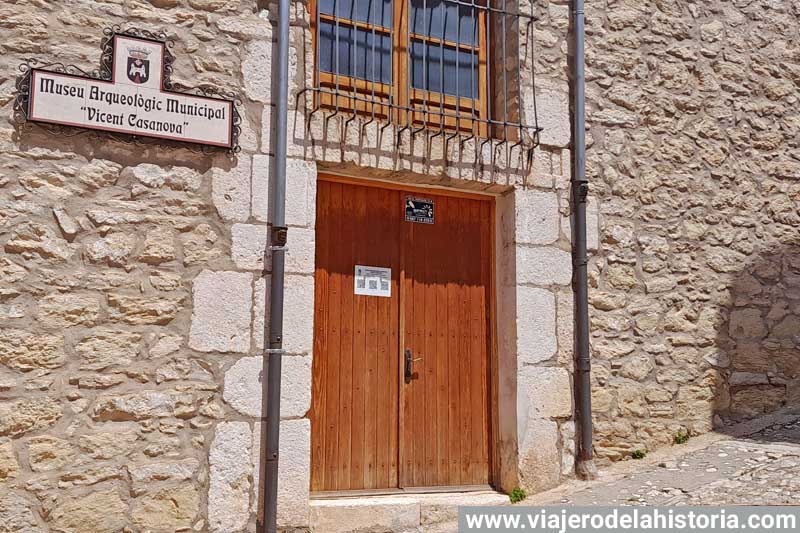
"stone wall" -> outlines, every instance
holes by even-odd
[[[570,130],[567,83],[553,79],[533,91],[534,38],[525,18],[518,24],[506,20],[506,28],[514,28],[519,36],[494,35],[494,45],[499,48],[505,38],[508,42],[507,53],[519,56],[506,58],[509,117],[518,116],[523,124],[538,124],[545,129],[530,161],[527,152],[512,143],[466,139],[463,143],[432,131],[410,135],[409,128],[389,125],[347,112],[318,108],[312,91],[314,77],[313,46],[309,14],[303,3],[296,3],[290,34],[289,164],[311,164],[318,171],[369,179],[380,179],[409,184],[484,192],[496,195],[498,371],[496,437],[499,450],[495,487],[508,492],[518,485],[533,493],[553,487],[574,474],[575,435],[572,395],[572,308],[569,200],[570,160]],[[592,250],[597,247],[597,212],[593,201],[589,215]],[[497,3],[497,8],[513,11],[510,4]],[[520,3],[520,13],[530,13],[530,8]]]
[[[796,28],[800,7],[797,1],[605,1],[587,3],[588,176],[602,216],[600,251],[591,264],[592,341],[596,450],[600,457],[618,461],[635,451],[671,444],[676,433],[703,433],[730,417],[752,416],[784,406],[798,406],[798,352],[797,261],[800,164],[798,94],[800,83],[800,42]],[[537,2],[542,18],[537,31],[539,73],[565,80],[567,69],[567,2]]]
[[[260,63],[259,50],[271,46],[271,25],[258,14],[256,3],[233,0],[76,1],[67,3],[28,0],[5,2],[0,7],[0,105],[3,117],[0,127],[0,531],[207,530],[225,532],[254,529],[256,448],[261,434],[255,430],[253,399],[237,396],[236,376],[260,353],[264,284],[260,277],[268,220],[263,185],[268,156],[261,151],[263,109],[270,79]],[[36,128],[13,129],[12,99],[18,65],[28,58],[72,64],[88,71],[98,68],[103,28],[115,25],[165,31],[174,40],[175,68],[173,80],[188,86],[244,87],[242,151],[238,156],[115,142],[101,135],[51,136]],[[289,256],[290,272],[307,275],[306,253],[299,251]],[[288,365],[287,373],[302,374],[303,369]]]
[[[76,0],[64,6],[39,0],[20,0],[0,5],[0,108],[0,425],[0,531],[60,529],[74,531],[149,530],[254,531],[260,480],[262,357],[266,280],[261,276],[268,227],[274,80],[271,70],[275,5],[252,0]],[[572,337],[568,208],[569,144],[566,85],[556,80],[540,92],[537,112],[546,130],[531,169],[520,154],[488,146],[475,158],[476,144],[405,141],[378,132],[377,124],[357,132],[336,118],[323,127],[321,114],[309,117],[308,101],[297,97],[310,82],[312,67],[308,14],[302,1],[293,4],[290,69],[291,97],[287,211],[290,244],[287,259],[286,329],[282,403],[279,523],[283,526],[308,526],[312,346],[315,194],[317,170],[490,192],[498,196],[500,341],[502,489],[521,484],[534,491],[552,486],[573,473],[574,433],[570,384]],[[17,66],[28,58],[69,63],[90,71],[98,66],[103,28],[117,24],[166,31],[174,42],[174,82],[240,89],[243,103],[242,152],[235,156],[115,142],[102,135],[50,135],[37,128],[14,128],[12,107]],[[531,80],[530,35],[521,27],[522,76]],[[521,112],[531,118],[533,98],[529,82],[522,85]]]

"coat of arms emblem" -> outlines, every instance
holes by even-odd
[[[150,71],[150,62],[148,58],[150,51],[143,48],[128,48],[127,68],[126,70],[128,79],[132,82],[138,84],[142,84],[148,82]]]

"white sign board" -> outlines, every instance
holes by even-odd
[[[391,297],[391,268],[356,265],[355,270],[354,293],[358,295],[386,297]]]
[[[233,101],[166,91],[163,87],[163,66],[165,47],[163,42],[117,34],[113,38],[113,56],[112,79],[107,81],[32,68],[28,119],[34,121],[231,148],[233,143]]]

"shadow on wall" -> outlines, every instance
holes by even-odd
[[[726,425],[751,419],[783,409],[800,409],[800,245],[784,245],[773,250],[759,254],[757,258],[736,274],[731,286],[725,321],[719,329],[717,344],[720,350],[713,364],[723,369],[725,378],[717,389],[715,425],[724,433]]]

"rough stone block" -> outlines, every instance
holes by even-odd
[[[245,357],[238,360],[225,374],[223,396],[224,400],[240,413],[254,417],[262,416],[262,401],[263,361],[261,357]]]
[[[599,204],[597,198],[589,197],[587,203],[586,215],[587,249],[589,251],[597,251],[599,248],[599,235],[600,221]]]
[[[304,226],[313,227],[316,209],[316,168],[315,163],[298,159],[288,159],[286,173],[286,224],[292,226]]]
[[[17,493],[9,490],[5,490],[0,493],[0,523],[10,532],[27,532],[36,533],[43,531],[39,525],[34,515],[35,504],[31,501],[27,500]]]
[[[283,358],[282,364],[281,414],[281,418],[300,418],[306,416],[311,406],[312,357],[308,356],[288,356]]]
[[[0,437],[7,436],[16,437],[30,431],[42,430],[52,426],[62,417],[62,409],[59,403],[50,398],[31,398],[29,399],[21,399],[13,402],[7,401],[0,403]]]
[[[5,365],[12,369],[25,372],[33,370],[40,371],[54,369],[63,365],[66,361],[63,349],[64,341],[62,335],[48,335],[41,333],[35,334],[27,330],[15,329],[2,329],[0,333],[0,363]]]
[[[558,346],[558,361],[560,366],[567,367],[573,365],[574,341],[574,294],[569,290],[568,292],[558,292],[557,297],[556,327]]]
[[[575,476],[575,460],[577,444],[576,443],[576,427],[573,421],[564,422],[560,427],[561,438],[562,472],[562,476],[571,477]]]
[[[248,273],[226,272],[214,272],[204,270],[195,279],[193,289],[193,309],[189,340],[189,346],[197,351],[206,352],[214,351],[244,353],[249,351],[251,339],[251,312],[253,301],[252,275]]]
[[[60,469],[72,462],[76,452],[74,448],[68,441],[50,436],[39,436],[31,438],[28,442],[28,459],[31,469],[35,472],[42,472]]]
[[[260,38],[270,42],[272,36],[272,26],[269,21],[255,15],[247,16],[238,15],[234,16],[222,17],[217,21],[217,25],[220,31],[242,38]]]
[[[19,471],[19,467],[14,450],[12,441],[7,438],[0,438],[0,482],[6,481],[12,478],[17,478]]]
[[[251,461],[252,434],[249,424],[245,422],[221,422],[217,425],[209,453],[209,466],[210,471],[208,495],[208,515],[209,529],[215,532],[228,533],[242,530],[248,522],[249,516],[252,466]]]
[[[67,327],[74,325],[92,326],[98,321],[100,314],[100,306],[99,297],[92,295],[70,294],[52,294],[39,299],[39,319],[45,324],[54,326]]]
[[[533,418],[568,418],[572,416],[572,392],[570,376],[566,369],[555,367],[538,367],[526,366],[519,371],[518,384],[518,407],[521,420],[525,420],[525,413],[529,413]]]
[[[239,269],[262,271],[264,264],[264,257],[268,236],[268,229],[266,225],[234,224],[231,229],[232,243],[231,253],[233,261]]]
[[[260,350],[264,348],[264,331],[265,325],[269,326],[269,308],[265,306],[267,301],[266,297],[270,291],[271,276],[260,278],[256,281],[254,293],[253,316],[253,339],[255,347]]]
[[[250,116],[246,113],[244,113],[241,118],[240,128],[241,129],[238,140],[240,148],[245,152],[249,153],[259,151],[259,146],[256,129],[258,129],[259,125],[253,123]]]
[[[57,531],[120,531],[126,526],[128,506],[122,499],[117,490],[112,489],[81,496],[72,495],[63,497],[50,515],[50,526]]]
[[[313,274],[315,265],[315,231],[310,229],[302,228],[291,228],[288,233],[288,251],[286,254],[286,272],[293,274]]]
[[[261,153],[274,155],[273,138],[274,140],[274,126],[272,122],[274,107],[270,105],[265,105],[262,110],[261,127]],[[291,144],[291,139],[287,141]]]
[[[730,317],[729,333],[732,338],[737,339],[743,339],[750,338],[754,339],[763,338],[767,333],[767,328],[761,316],[761,310],[753,308],[746,308],[732,311]]]
[[[515,194],[516,234],[516,242],[524,244],[550,244],[558,240],[559,226],[559,209],[558,198],[555,193],[541,192],[530,190],[517,190]]]
[[[185,531],[190,529],[198,512],[200,504],[200,495],[196,486],[187,483],[176,487],[169,487],[145,494],[133,500],[131,514],[133,523],[146,530],[162,530]]]
[[[285,216],[287,226],[313,227],[316,212],[316,168],[313,162],[289,158],[287,162],[286,177],[287,181],[286,185]],[[252,204],[251,208],[253,217],[262,222],[272,221],[271,200],[273,165],[273,156],[261,155],[254,156],[252,183],[253,187]]]
[[[238,165],[228,170],[216,168],[212,171],[212,199],[215,207],[222,218],[226,220],[243,222],[247,220],[250,214],[251,204],[251,160],[249,156],[239,154]]]
[[[542,286],[557,285],[566,285],[571,282],[572,272],[572,261],[570,253],[553,247],[538,247],[534,248],[524,247],[517,247],[517,282]]]
[[[522,286],[517,288],[517,356],[520,363],[536,363],[548,360],[554,356],[557,348],[556,333],[556,311],[554,294],[545,289],[526,287]]]
[[[6,253],[19,254],[26,258],[37,255],[42,258],[59,260],[64,261],[70,258],[79,247],[71,244],[57,235],[55,231],[48,226],[26,221],[16,226],[12,232],[11,237],[4,246]]]
[[[268,222],[270,219],[270,196],[269,194],[271,181],[273,160],[272,156],[262,155],[253,155],[252,183],[252,194],[251,211],[252,217],[261,222]]]
[[[264,103],[271,103],[271,89],[273,78],[273,73],[271,69],[271,60],[273,43],[269,40],[249,41],[245,46],[245,51],[242,68],[245,95],[252,101]]]
[[[138,257],[139,261],[151,264],[158,264],[176,259],[176,253],[173,234],[169,228],[158,228],[148,232],[141,252]]]
[[[109,315],[111,319],[134,325],[145,325],[149,324],[164,325],[172,321],[182,309],[183,296],[170,296],[158,297],[136,296],[121,294],[109,294],[108,298],[109,310]]]
[[[199,468],[200,464],[198,460],[194,458],[188,458],[179,461],[171,462],[157,462],[135,465],[135,464],[128,467],[134,492],[141,493],[147,492],[150,484],[161,481],[182,482],[190,481]]]
[[[311,353],[313,346],[314,285],[314,280],[313,276],[287,275],[285,279],[284,340],[284,347],[288,353]],[[291,324],[291,329],[285,326]]]
[[[192,394],[169,393],[151,390],[147,390],[129,394],[102,396],[96,399],[92,412],[92,416],[95,420],[110,421],[122,421],[145,420],[149,418],[161,418],[180,415],[182,409],[188,406],[192,409]]]
[[[526,421],[525,425],[520,427],[519,436],[519,465],[520,485],[530,493],[540,492],[559,485],[561,470],[561,458],[558,443],[559,432],[557,423],[549,420],[531,419]]]
[[[310,420],[305,419],[281,421],[279,452],[280,456],[279,467],[279,477],[282,481],[278,487],[278,526],[299,528],[308,527],[309,521],[309,500],[311,461],[311,435]]]
[[[235,363],[225,374],[223,398],[235,409],[245,415],[255,417],[263,417],[262,408],[263,364],[262,357],[244,357]],[[281,414],[281,418],[297,418],[305,416],[310,407],[311,397],[311,357],[305,356],[287,356],[282,358]]]
[[[536,105],[538,126],[544,129],[540,134],[540,141],[543,146],[567,147],[571,140],[571,131],[569,105],[569,96],[567,92],[545,87],[537,88],[536,99]],[[533,98],[526,98],[525,102],[526,110],[526,116],[533,116]]]

